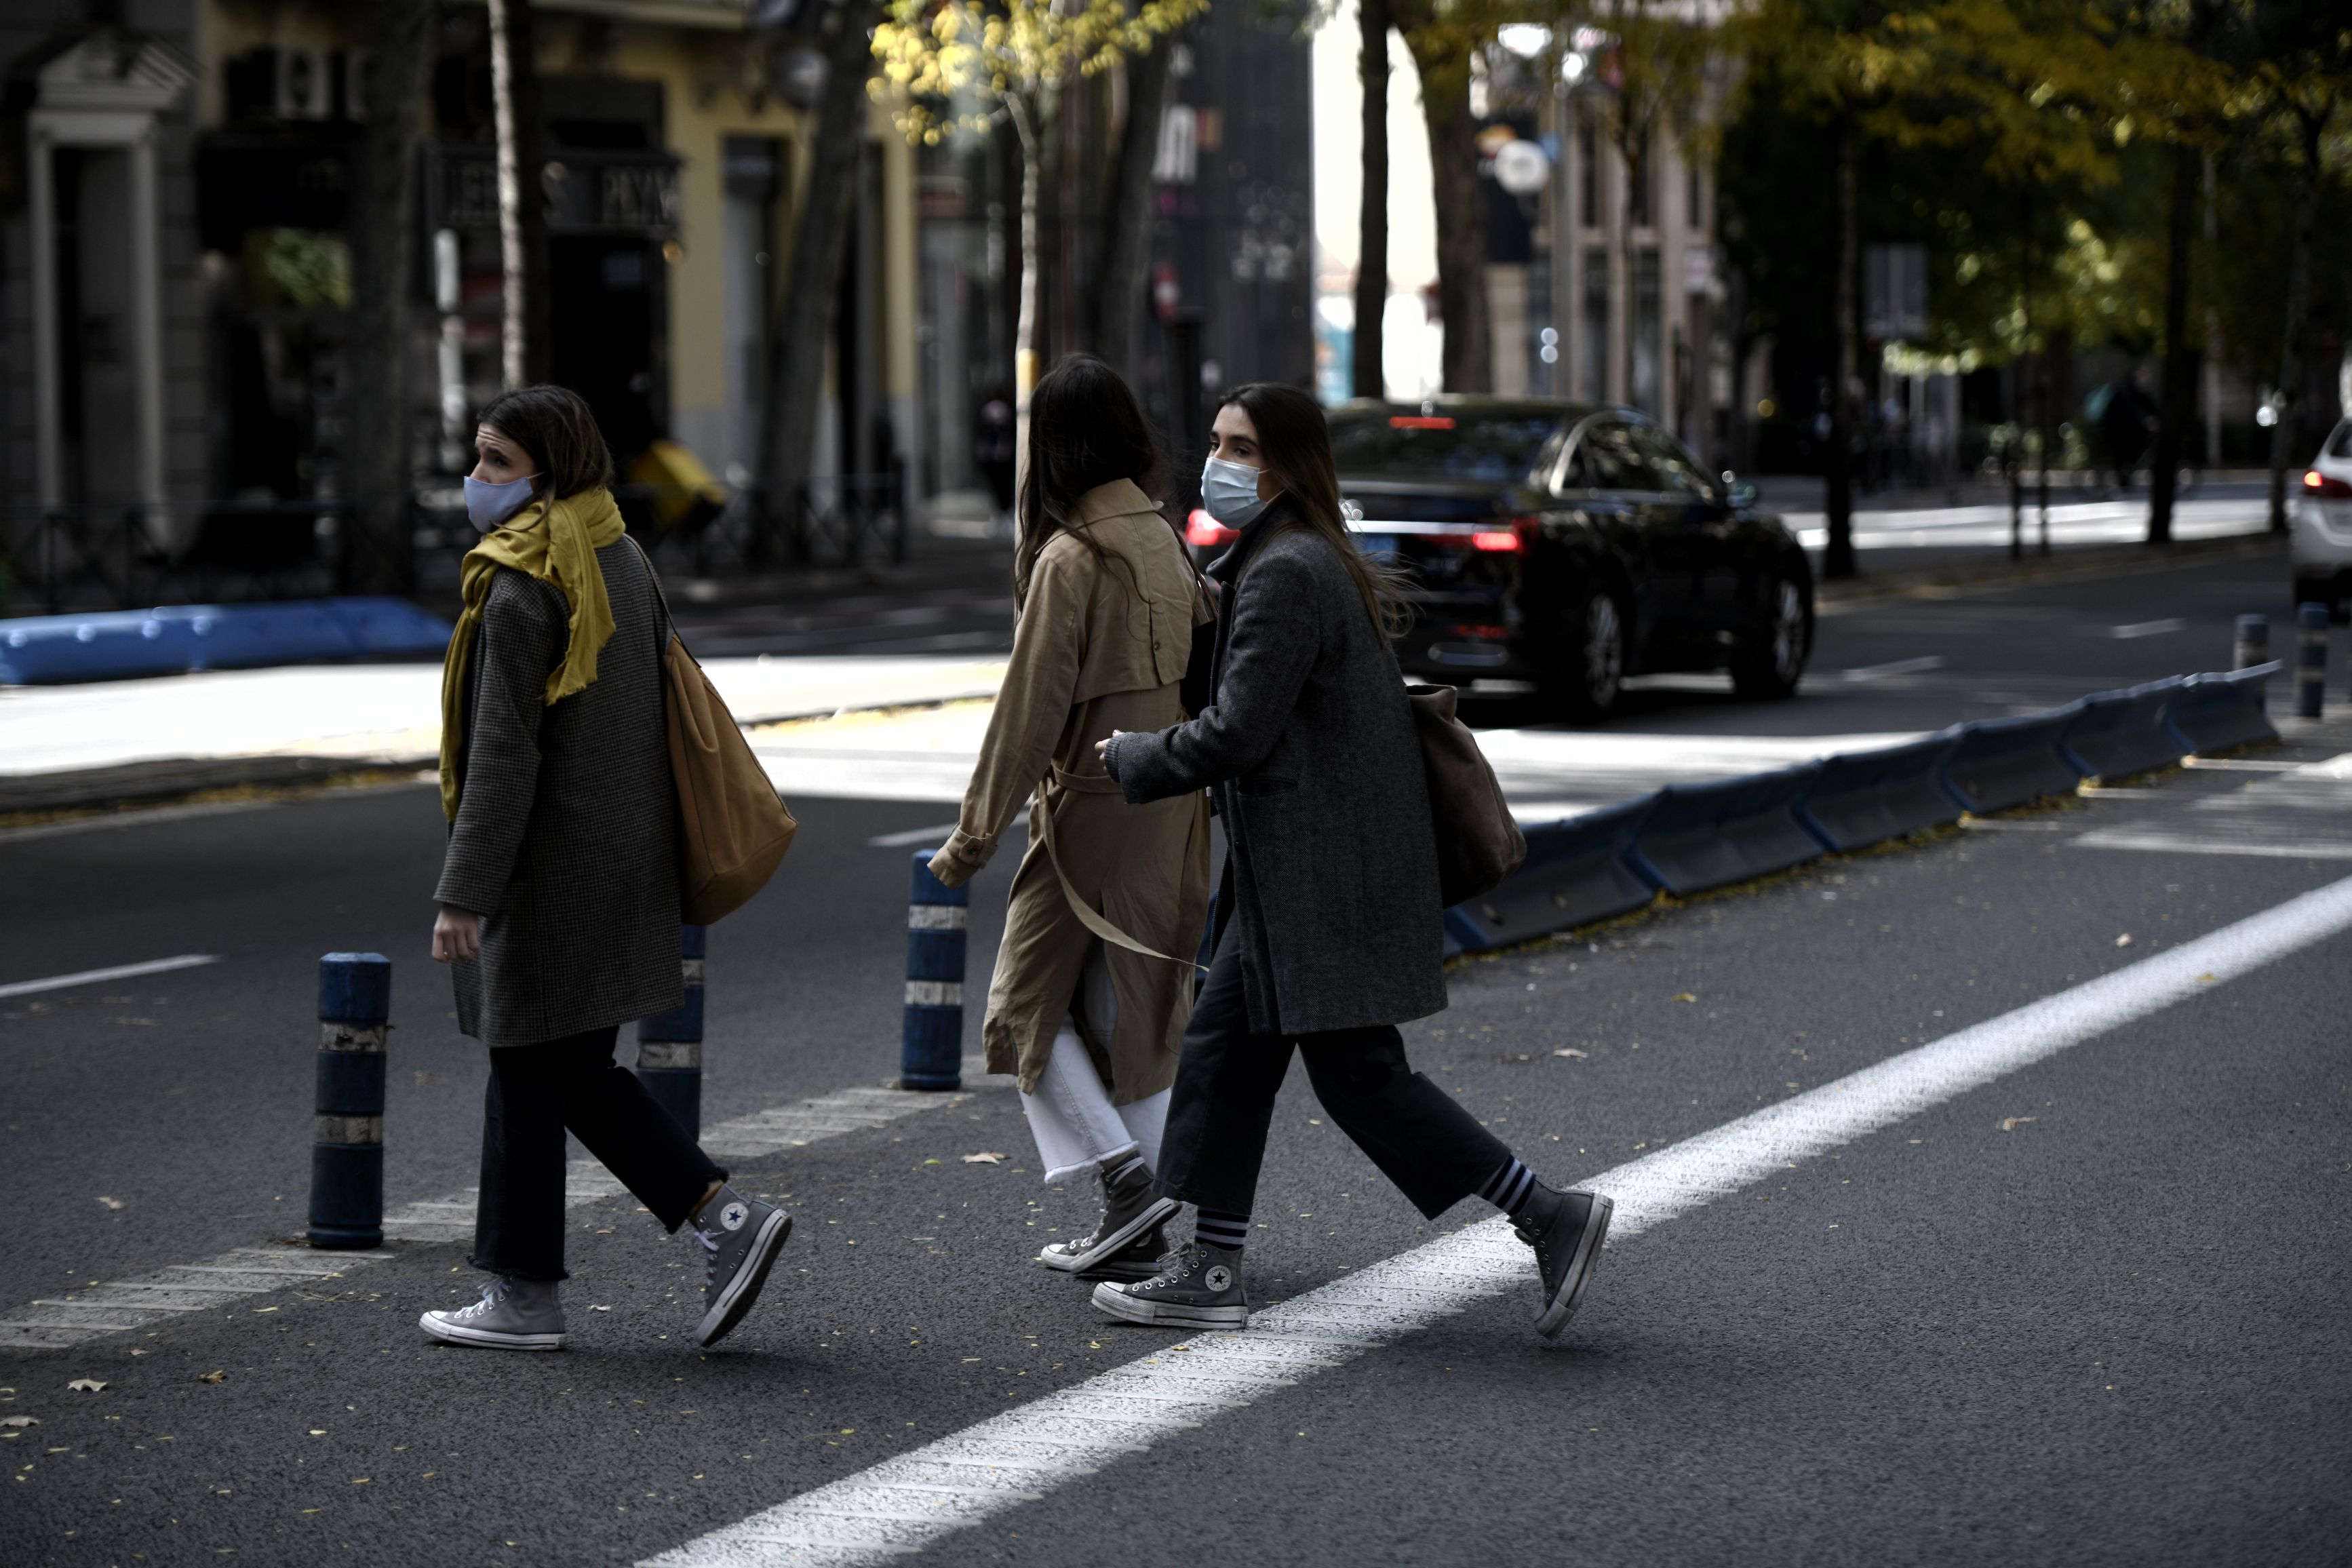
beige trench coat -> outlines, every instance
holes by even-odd
[[[1157,731],[1185,720],[1179,693],[1196,627],[1211,618],[1206,600],[1171,529],[1138,487],[1124,479],[1087,493],[1071,525],[1039,552],[1003,680],[955,832],[930,868],[948,886],[961,885],[990,861],[1003,833],[1024,802],[1033,807],[1030,844],[1014,880],[982,1032],[990,1072],[1017,1072],[1023,1090],[1033,1091],[1075,997],[1094,937],[1066,898],[1062,880],[1112,926],[1175,963],[1103,943],[1119,1007],[1108,1039],[1079,1030],[1117,1104],[1129,1104],[1171,1085],[1192,997],[1193,964],[1209,900],[1209,810],[1204,792],[1130,806],[1104,773],[1094,745],[1115,730]],[[1048,811],[1061,877],[1035,823]],[[1101,547],[1100,559],[1074,531]]]

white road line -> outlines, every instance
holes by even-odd
[[[939,826],[913,829],[874,837],[866,840],[868,847],[893,848],[907,847],[931,842],[944,844],[948,837],[956,831],[961,824],[951,822]],[[1024,806],[1015,816],[1007,830],[1013,826],[1025,826],[1029,813]]]
[[[2114,626],[2107,629],[2106,636],[2116,640],[2129,640],[2186,630],[2187,621],[2177,616],[2146,622]]]
[[[2169,833],[2162,830],[2136,831],[2117,828],[2095,830],[2073,840],[2073,847],[2082,848],[2317,860],[2352,860],[2352,840],[2312,840],[2281,843],[2218,838]]]
[[[1947,662],[1943,656],[1922,656],[1916,658],[1873,666],[1849,668],[1842,671],[1840,678],[1848,682],[1862,683],[1943,668]]]
[[[637,1568],[768,1568],[789,1563],[867,1564],[919,1550],[1113,1462],[1118,1453],[1100,1439],[1142,1447],[1509,1289],[1533,1294],[1529,1255],[1499,1216],[1374,1265],[1256,1315],[1246,1332],[1207,1334],[1127,1364],[802,1495],[642,1563]],[[1811,1157],[1869,1134],[2352,928],[2352,879],[2345,879],[2102,977],[1874,1065],[1591,1179],[1616,1200],[1612,1241],[1631,1237]]]
[[[0,984],[0,998],[209,965],[218,962],[217,955],[189,954],[38,979]]]

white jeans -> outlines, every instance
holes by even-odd
[[[1167,1089],[1124,1106],[1115,1105],[1074,1025],[1066,1023],[1056,1035],[1049,1058],[1033,1093],[1023,1093],[1022,1102],[1049,1185],[1064,1184],[1094,1170],[1112,1156],[1138,1153],[1156,1170],[1171,1092]],[[1098,1038],[1107,1037],[1116,1024],[1118,1003],[1099,942],[1095,943],[1081,976],[1078,1002]]]

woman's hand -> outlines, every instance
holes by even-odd
[[[447,963],[453,960],[471,961],[478,957],[480,949],[479,915],[445,903],[440,909],[433,928],[432,954],[436,962]]]
[[[1098,757],[1104,757],[1110,742],[1128,732],[1120,731],[1114,730],[1109,736],[1097,742],[1095,748]]]

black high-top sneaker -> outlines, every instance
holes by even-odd
[[[791,1230],[792,1220],[784,1211],[765,1203],[745,1199],[730,1186],[723,1186],[689,1226],[706,1254],[705,1310],[695,1331],[696,1343],[707,1347],[717,1342],[748,1314]]]
[[[1136,1283],[1155,1277],[1165,1267],[1169,1249],[1163,1235],[1164,1222],[1157,1223],[1118,1251],[1078,1271],[1078,1279]]]
[[[1174,1327],[1241,1329],[1247,1323],[1248,1307],[1241,1274],[1242,1252],[1195,1242],[1166,1260],[1162,1271],[1138,1284],[1103,1283],[1095,1288],[1092,1303],[1111,1317],[1133,1322]]]
[[[1095,1230],[1083,1237],[1046,1246],[1036,1260],[1050,1268],[1073,1273],[1095,1272],[1101,1263],[1125,1251],[1130,1245],[1173,1216],[1181,1206],[1174,1201],[1156,1194],[1152,1174],[1129,1153],[1114,1157],[1135,1167],[1115,1183],[1106,1172],[1103,1176],[1104,1213]],[[1159,1255],[1155,1250],[1150,1260],[1156,1265]]]
[[[1518,1236],[1534,1248],[1545,1302],[1534,1325],[1539,1335],[1556,1337],[1577,1310],[1600,1256],[1614,1205],[1609,1197],[1582,1191],[1561,1191],[1538,1183],[1513,1225]]]

